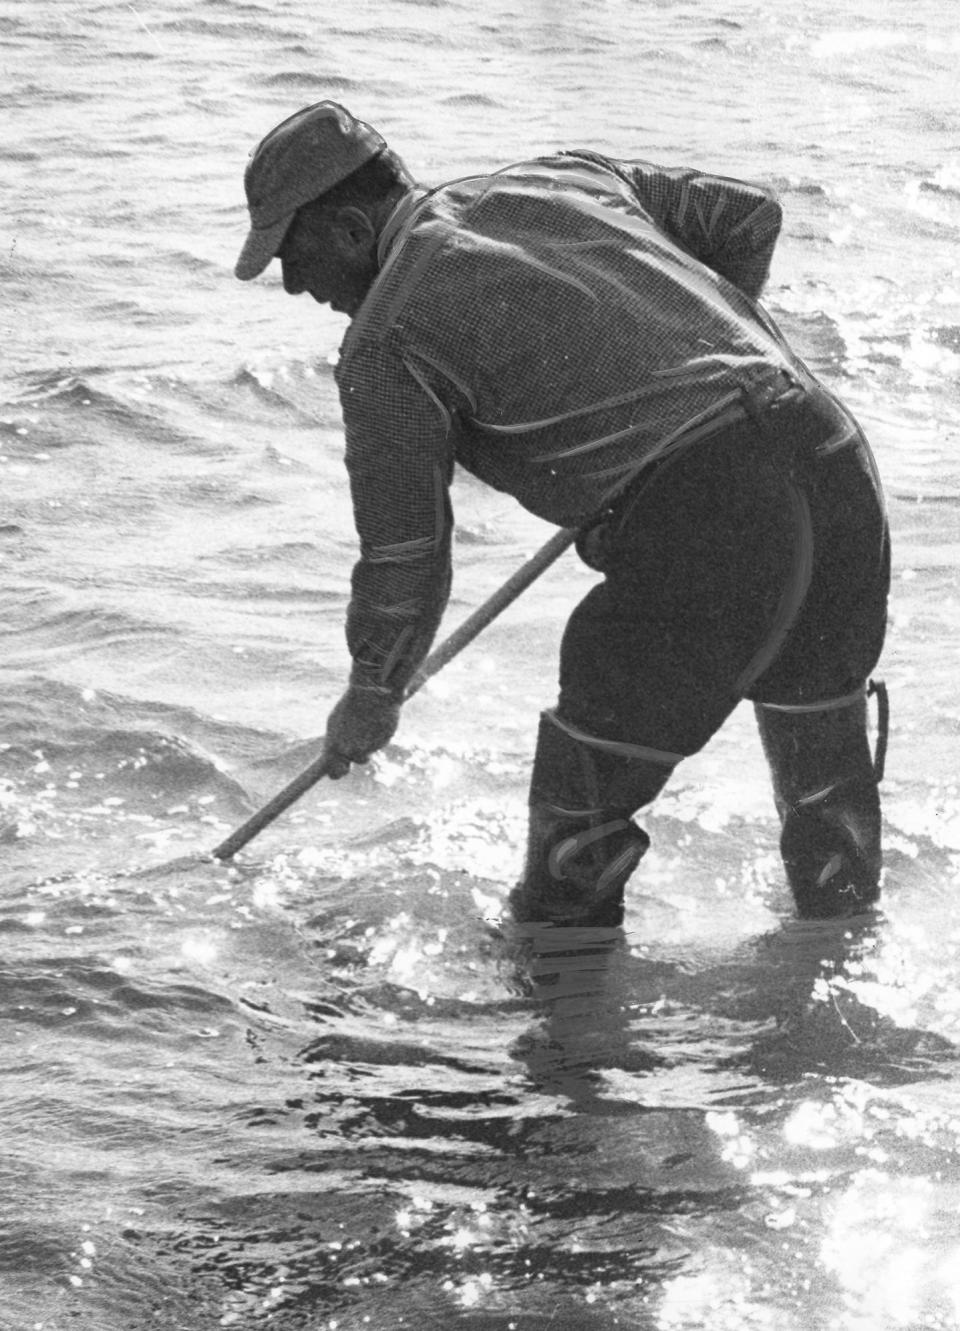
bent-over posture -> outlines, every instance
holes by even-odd
[[[655,798],[683,758],[700,750],[743,698],[752,701],[773,777],[784,863],[799,911],[808,916],[853,914],[876,900],[881,866],[880,805],[867,731],[867,682],[882,649],[889,578],[889,543],[880,485],[870,449],[854,418],[799,360],[759,303],[782,215],[769,191],[736,180],[573,149],[427,189],[418,186],[378,133],[335,103],[321,102],[291,116],[260,141],[246,169],[251,227],[235,273],[249,280],[278,257],[287,293],[306,293],[351,317],[337,369],[359,551],[345,631],[353,661],[349,686],[327,720],[326,753],[336,776],[389,742],[407,686],[429,649],[449,596],[452,520],[449,489],[455,463],[552,523],[580,529],[579,555],[603,576],[573,611],[562,641],[557,705],[542,714],[532,775],[527,866],[509,901],[517,921],[616,925],[622,920],[624,886],[650,841],[632,816]]]

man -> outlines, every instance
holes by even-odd
[[[781,850],[799,912],[809,916],[852,915],[876,901],[881,864],[878,780],[867,739],[867,681],[883,646],[890,548],[878,476],[867,444],[855,421],[798,360],[758,302],[780,227],[781,209],[767,191],[737,181],[574,149],[427,190],[418,186],[378,133],[333,102],[320,102],[283,121],[254,150],[245,175],[252,226],[235,272],[249,280],[278,257],[287,293],[307,293],[352,317],[337,371],[360,556],[353,573],[346,634],[354,663],[349,686],[327,721],[326,752],[335,776],[366,760],[393,737],[404,693],[440,624],[450,585],[450,480],[456,462],[551,523],[581,529],[578,551],[604,577],[574,610],[562,639],[558,706],[542,715],[531,781],[529,842],[524,876],[510,897],[514,919],[565,925],[620,923],[625,883],[650,842],[631,816],[655,799],[677,764],[705,744],[742,698],[754,702],[782,826]]]

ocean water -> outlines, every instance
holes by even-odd
[[[960,12],[934,0],[731,0],[360,1],[341,7],[296,0],[17,0],[0,8],[2,362],[0,366],[0,1030],[0,1326],[11,1331],[464,1328],[474,1331],[894,1331],[960,1328],[960,881],[958,570],[960,566],[960,117],[955,90]],[[887,860],[883,916],[851,926],[797,923],[781,874],[767,777],[748,711],[684,766],[644,820],[655,846],[630,885],[626,937],[586,936],[556,956],[542,941],[526,984],[487,928],[518,871],[536,713],[553,701],[556,648],[566,615],[592,579],[569,555],[410,703],[393,746],[367,769],[311,791],[228,866],[207,859],[211,847],[309,762],[348,668],[341,627],[354,546],[332,369],[344,324],[277,282],[236,283],[231,269],[245,230],[242,166],[258,137],[300,104],[335,96],[379,127],[425,183],[567,145],[762,179],[781,190],[787,219],[766,302],[801,351],[852,406],[872,438],[886,485],[896,551],[891,628],[882,668],[893,706],[885,797]],[[446,630],[486,598],[550,533],[508,500],[463,477],[456,482],[456,580]]]

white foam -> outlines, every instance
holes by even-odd
[[[902,32],[890,29],[867,30],[853,29],[834,29],[821,33],[812,45],[811,52],[815,57],[823,59],[875,50],[889,49],[908,42],[907,36]]]

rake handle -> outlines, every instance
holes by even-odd
[[[450,634],[426,659],[407,687],[405,700],[411,697],[465,647],[572,545],[578,534],[577,529],[561,528],[495,592]],[[212,856],[221,861],[228,860],[329,772],[326,754],[322,753],[213,850]]]

